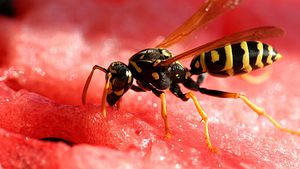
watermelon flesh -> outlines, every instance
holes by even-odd
[[[105,75],[101,72],[96,72],[88,92],[86,107],[81,104],[81,94],[86,79],[93,65],[98,64],[106,68],[113,61],[119,60],[127,63],[130,56],[142,49],[154,46],[199,7],[203,2],[193,1],[185,2],[168,0],[160,3],[146,0],[141,2],[131,0],[97,1],[88,1],[54,0],[41,3],[37,0],[24,1],[18,0],[14,2],[17,10],[15,18],[0,17],[1,26],[0,37],[0,76],[0,168],[205,168],[299,168],[300,144],[300,137],[277,130],[266,118],[259,117],[239,100],[215,98],[195,93],[209,117],[209,126],[212,142],[219,151],[217,155],[208,149],[204,138],[203,125],[192,101],[183,102],[167,91],[167,106],[172,138],[165,140],[163,121],[160,115],[160,100],[150,92],[144,93],[127,92],[118,107],[107,107],[108,117],[104,119],[99,111]],[[300,65],[300,61],[297,57],[299,46],[297,42],[299,36],[298,29],[300,25],[296,20],[300,13],[296,6],[300,4],[297,0],[289,0],[282,3],[269,0],[255,4],[249,0],[245,0],[238,8],[220,17],[210,24],[203,31],[195,32],[190,38],[170,48],[175,54],[230,33],[257,26],[274,25],[284,28],[287,34],[283,37],[265,40],[284,55],[283,59],[273,64],[268,70],[272,72],[270,79],[264,83],[257,85],[251,84],[237,77],[223,79],[208,76],[202,86],[207,88],[245,93],[255,103],[263,108],[284,126],[300,131],[300,112],[298,108],[300,101],[299,76],[293,75]],[[58,138],[71,142],[73,146],[62,143],[44,142],[41,138]],[[182,61],[188,66],[190,59]]]

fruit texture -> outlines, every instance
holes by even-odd
[[[210,119],[210,133],[213,144],[218,148],[220,154],[214,154],[208,149],[204,139],[203,126],[191,101],[183,102],[167,92],[167,102],[172,138],[163,139],[164,128],[160,113],[160,100],[151,93],[137,93],[130,91],[126,93],[118,108],[108,108],[108,117],[104,119],[99,111],[102,91],[104,83],[104,73],[98,72],[94,75],[88,94],[86,107],[81,105],[81,94],[84,83],[93,65],[97,64],[106,67],[113,61],[120,60],[126,63],[131,56],[142,49],[155,46],[160,40],[193,13],[203,2],[191,1],[168,0],[162,2],[125,0],[103,1],[98,0],[86,1],[57,0],[47,1],[30,0],[26,1],[15,0],[16,13],[14,17],[0,16],[0,80],[0,168],[153,168],[299,168],[300,138],[277,130],[265,118],[259,118],[239,100],[222,99],[196,94]],[[249,0],[245,0],[238,8],[218,18],[201,31],[197,31],[181,43],[170,48],[175,54],[230,33],[257,26],[270,25],[281,27],[286,30],[286,36],[265,40],[283,54],[284,58],[271,66],[271,78],[266,82],[255,86],[237,77],[224,79],[208,77],[202,87],[245,93],[252,101],[261,106],[284,126],[300,131],[300,113],[299,109],[300,99],[300,77],[297,73],[300,66],[299,53],[299,23],[297,19],[300,15],[298,8],[300,1],[288,0],[284,2],[269,0],[253,2]],[[50,137],[62,138],[75,144],[71,147],[65,144],[40,141],[39,139]],[[182,62],[188,66],[189,59]]]

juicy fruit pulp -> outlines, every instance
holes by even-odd
[[[166,35],[200,6],[202,2],[181,2],[167,1],[161,4],[150,1],[137,2],[128,0],[118,1],[93,1],[78,3],[68,0],[58,0],[40,3],[33,0],[25,2],[16,0],[17,14],[15,19],[1,17],[0,50],[1,54],[0,115],[0,168],[116,168],[121,166],[131,168],[198,168],[202,167],[215,168],[297,168],[299,164],[299,138],[279,131],[263,118],[259,118],[240,101],[214,98],[197,94],[198,99],[210,118],[210,133],[213,144],[221,151],[218,155],[211,153],[205,143],[202,124],[191,101],[184,102],[167,93],[168,114],[173,137],[168,140],[163,138],[163,124],[160,114],[160,100],[151,93],[139,93],[129,92],[125,94],[118,110],[113,108],[108,108],[108,117],[104,120],[99,112],[101,95],[104,82],[104,74],[97,72],[89,89],[87,106],[81,106],[80,100],[82,88],[90,70],[95,63],[106,67],[113,61],[120,60],[126,63],[131,55],[144,48],[155,46],[157,35]],[[251,27],[269,24],[283,27],[288,33],[286,37],[273,40],[272,45],[284,55],[285,59],[273,65],[271,79],[264,84],[253,85],[236,78],[220,79],[208,77],[202,86],[209,88],[231,91],[245,91],[249,98],[263,107],[283,125],[292,128],[299,128],[300,113],[298,109],[300,89],[296,88],[300,81],[300,77],[293,75],[300,65],[297,52],[298,28],[292,20],[299,12],[297,8],[300,2],[291,0],[284,2],[289,8],[270,0],[250,5],[251,1],[247,1],[235,10],[218,19],[208,26],[212,30],[205,30],[199,38],[196,33],[186,41],[185,50],[228,33]],[[55,137],[65,139],[75,144],[72,148],[62,143],[41,142],[36,139]],[[182,51],[181,46],[170,49],[176,53]],[[282,12],[270,13],[270,9]]]

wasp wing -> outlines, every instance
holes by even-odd
[[[158,48],[165,48],[172,45],[188,35],[193,32],[196,28],[202,28],[205,24],[219,15],[220,15],[229,10],[234,8],[235,7],[239,4],[241,0],[208,0],[200,9],[187,20],[172,33],[164,39],[161,43],[156,46]]]
[[[203,52],[205,52],[222,47],[229,43],[233,44],[236,43],[243,41],[253,41],[267,38],[280,36],[284,34],[284,32],[281,28],[270,26],[266,26],[264,27],[260,27],[254,28],[239,32],[228,35],[216,40],[198,47],[192,49],[168,59],[161,62],[160,63],[161,66],[165,66],[169,65],[174,62],[185,58],[193,57],[202,53]]]

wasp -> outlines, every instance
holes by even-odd
[[[204,124],[204,132],[208,148],[214,151],[216,150],[211,141],[209,132],[208,117],[195,96],[192,92],[183,93],[179,84],[192,91],[216,97],[225,98],[241,99],[247,106],[260,116],[267,118],[273,125],[279,129],[289,133],[295,134],[300,136],[300,132],[290,129],[282,127],[278,122],[261,108],[253,103],[244,94],[209,89],[200,87],[205,77],[206,73],[216,77],[225,77],[245,74],[257,69],[265,67],[282,58],[282,55],[269,45],[261,42],[262,39],[280,36],[285,32],[277,27],[270,26],[258,27],[231,34],[206,44],[197,47],[174,56],[167,48],[183,39],[189,35],[197,28],[202,28],[210,21],[229,10],[237,6],[241,2],[237,0],[207,0],[200,9],[155,47],[142,50],[131,57],[128,64],[118,61],[111,63],[107,69],[97,65],[94,66],[86,81],[82,95],[82,103],[85,104],[87,91],[92,77],[95,70],[99,70],[105,73],[106,80],[101,105],[101,111],[106,118],[105,100],[111,106],[115,105],[126,92],[130,89],[139,92],[143,92],[150,91],[160,98],[161,102],[161,116],[164,121],[165,133],[165,137],[170,138],[171,134],[167,116],[165,91],[168,90],[183,101],[192,100]],[[189,68],[183,67],[179,62],[179,60],[193,57]],[[196,76],[197,80],[193,80],[191,76]],[[136,84],[132,84],[135,79]]]

